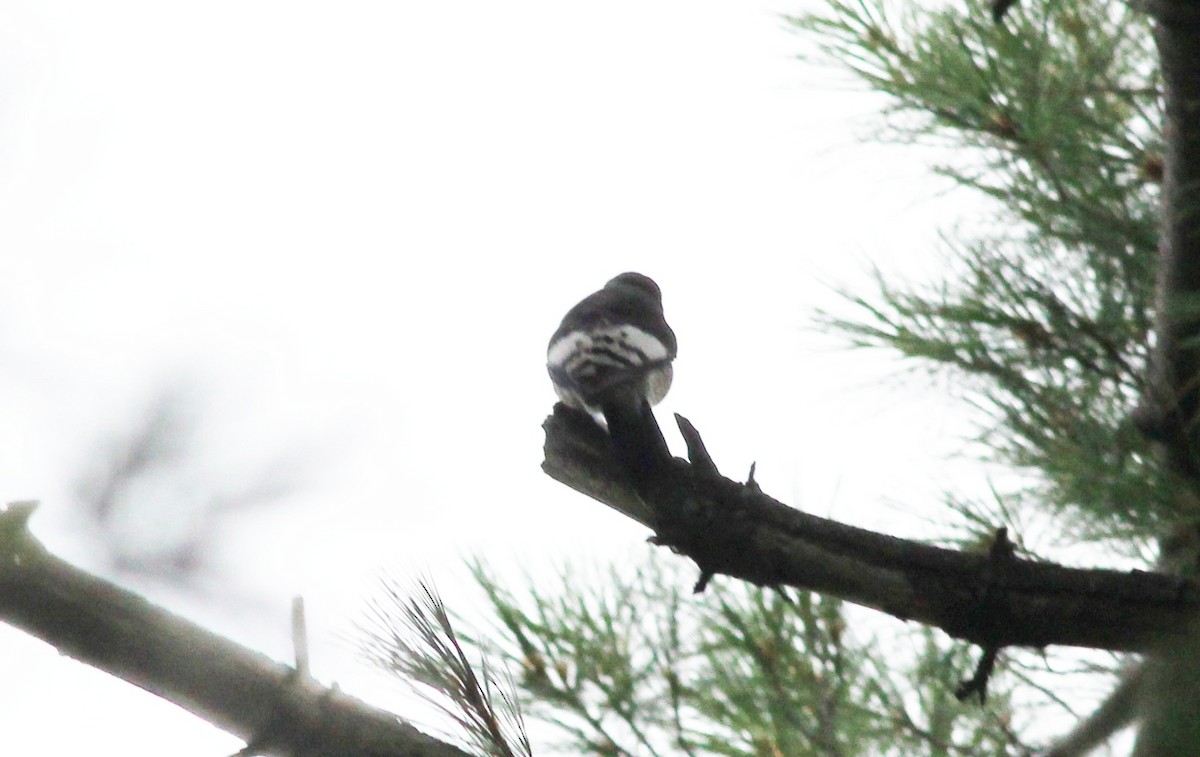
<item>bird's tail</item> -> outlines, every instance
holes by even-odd
[[[611,439],[622,462],[635,476],[644,476],[658,469],[669,461],[671,456],[663,434],[657,423],[648,400],[643,397],[631,402],[616,401],[603,404],[602,409]]]

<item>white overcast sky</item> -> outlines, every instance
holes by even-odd
[[[0,0],[0,499],[41,499],[33,530],[59,555],[120,581],[224,634],[287,660],[287,601],[300,592],[308,602],[316,674],[387,707],[389,689],[354,659],[339,636],[349,632],[380,568],[425,569],[450,586],[465,554],[538,573],[566,559],[601,562],[640,553],[644,530],[541,475],[541,422],[554,401],[544,367],[545,342],[567,307],[617,273],[635,269],[658,279],[680,346],[674,389],[662,407],[693,419],[725,473],[742,476],[755,459],[764,489],[811,512],[913,536],[925,535],[963,426],[960,410],[915,381],[904,388],[884,356],[847,353],[810,325],[814,306],[837,306],[830,285],[863,287],[869,260],[918,281],[937,273],[937,232],[973,204],[930,177],[931,152],[863,144],[882,100],[852,88],[845,74],[794,60],[813,47],[780,20],[812,0],[620,0],[598,4],[558,0],[349,2]],[[217,755],[235,752],[238,742],[143,692],[69,660],[18,632],[0,626],[1,737],[9,754]],[[187,395],[197,439],[179,468],[133,493],[122,537],[143,546],[169,539],[201,505],[283,471],[294,489],[276,505],[224,519],[195,586],[115,573],[77,506],[77,478],[164,388]]]

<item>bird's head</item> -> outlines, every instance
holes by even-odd
[[[661,302],[661,290],[654,280],[642,274],[634,272],[625,272],[608,281],[604,288],[635,290],[650,295]]]

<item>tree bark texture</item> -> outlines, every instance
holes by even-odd
[[[1196,484],[1200,483],[1200,54],[1200,5],[1192,0],[1171,2],[1163,0],[1151,3],[1149,9],[1156,16],[1155,37],[1163,75],[1165,156],[1161,203],[1155,351],[1152,363],[1152,384],[1156,396],[1150,400],[1166,423],[1167,461],[1171,468]]]
[[[1038,647],[1054,644],[1139,652],[1186,626],[1181,620],[1200,609],[1200,584],[1188,579],[1140,571],[1082,570],[1005,555],[961,552],[876,533],[804,513],[772,499],[752,483],[738,483],[718,474],[692,425],[679,418],[692,462],[676,459],[647,479],[635,483],[622,468],[608,435],[588,418],[559,405],[543,426],[546,432],[544,472],[656,531],[652,540],[694,560],[703,575],[722,574],[763,585],[791,586],[815,591],[942,629],[952,636],[993,648],[1011,645]]]
[[[361,755],[365,757],[468,757],[462,750],[428,736],[390,714],[320,684],[286,666],[236,644],[156,606],[120,587],[91,575],[47,553],[24,526],[33,507],[14,504],[0,514],[0,619],[56,647],[60,652],[109,673],[172,702],[252,745],[245,753],[310,757]]]

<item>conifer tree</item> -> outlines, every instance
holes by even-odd
[[[1167,572],[1196,575],[1195,531],[1200,515],[1194,358],[1200,243],[1195,211],[1200,190],[1200,66],[1187,59],[1200,35],[1200,14],[1184,2],[1121,3],[1066,0],[917,4],[878,0],[829,0],[824,11],[789,20],[870,87],[891,96],[884,134],[895,141],[946,145],[955,158],[934,170],[987,199],[990,215],[942,230],[952,263],[943,279],[903,288],[878,275],[878,292],[852,294],[859,318],[828,319],[860,346],[893,349],[953,378],[979,418],[979,447],[1022,482],[983,504],[950,495],[950,506],[983,531],[1033,512],[1048,520],[1064,544],[1093,543]],[[570,577],[558,590],[505,588],[481,566],[475,574],[491,601],[504,642],[472,646],[503,658],[515,671],[526,713],[558,726],[572,751],[587,754],[853,755],[1029,754],[1052,733],[1034,724],[1055,706],[1083,715],[1043,656],[1027,652],[1007,655],[981,709],[947,697],[972,668],[963,646],[927,629],[885,641],[855,633],[855,612],[835,599],[717,582],[699,602],[679,592],[686,580],[659,558],[591,584]],[[1170,675],[1159,672],[1138,699],[1143,724],[1137,757],[1200,753],[1196,696],[1195,653],[1174,647]],[[1163,543],[1184,555],[1154,566],[1150,555]],[[1146,700],[1166,715],[1149,717]]]

